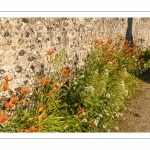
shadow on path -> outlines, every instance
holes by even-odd
[[[145,82],[149,83],[150,85],[150,69],[147,70],[141,74],[137,76],[139,79],[144,81]]]

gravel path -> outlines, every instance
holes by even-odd
[[[125,119],[125,121],[118,122],[119,132],[150,132],[150,70],[147,71],[143,73],[143,74],[139,76],[139,88],[136,93],[132,98],[132,101],[128,101],[126,104],[126,108],[127,108],[125,112],[123,112]]]

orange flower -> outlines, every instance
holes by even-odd
[[[36,119],[41,120],[43,116],[46,112],[46,110],[45,110],[38,116],[32,117],[34,118],[38,118]]]
[[[134,51],[138,50],[137,49],[136,45],[135,47],[130,48]]]
[[[7,102],[5,105],[5,107],[9,110],[15,105],[11,102]]]
[[[117,73],[118,73],[119,76],[121,73],[121,71],[119,69]]]
[[[108,41],[106,41],[110,44],[114,41],[112,39],[108,39]]]
[[[67,74],[69,73],[69,69],[63,68],[61,71],[62,73]]]
[[[128,64],[128,67],[132,67],[132,64]]]
[[[102,54],[103,57],[107,54],[103,51]]]
[[[45,85],[49,83],[50,81],[50,79],[44,78],[41,80],[43,81],[41,82]]]
[[[3,123],[9,119],[6,115],[1,113],[0,116],[0,123]]]
[[[43,105],[41,106],[36,106],[39,108],[39,112],[43,110],[45,106]]]
[[[59,87],[57,83],[55,81],[54,83],[54,87],[58,89]]]
[[[141,70],[141,66],[138,66],[138,70]]]
[[[85,110],[80,107],[79,109],[79,113],[83,113],[84,111]]]
[[[50,56],[55,52],[53,50],[47,50],[47,52]]]
[[[110,54],[116,53],[116,50],[112,50],[111,49]]]
[[[123,42],[124,38],[123,36],[119,36],[120,40],[122,40]]]
[[[33,124],[31,127],[30,125],[30,130],[28,131],[32,132],[37,131],[37,127],[36,129]]]
[[[95,127],[94,122],[91,121],[87,124],[89,124],[89,127],[94,128]]]
[[[14,103],[18,101],[18,98],[16,97],[14,97],[10,99],[10,102]]]
[[[115,61],[114,60],[114,65],[117,67],[120,65]]]
[[[7,82],[11,80],[11,79],[8,78],[8,76],[4,76],[5,81]]]
[[[33,127],[35,126],[33,125],[31,126],[30,127],[30,128],[26,130],[24,131],[26,132],[33,132],[37,131],[37,128]],[[23,132],[24,130],[22,129],[23,130],[19,130]]]
[[[29,89],[30,88],[23,88],[19,91],[23,94],[24,94],[28,93]]]
[[[99,44],[102,45],[103,45],[104,41],[103,43],[103,40],[99,40]]]
[[[4,86],[4,91],[9,90],[10,90],[9,85],[5,83]]]
[[[47,96],[52,97],[53,97],[53,92],[51,91],[50,90],[47,94]]]
[[[18,132],[24,132],[24,129],[19,129]]]
[[[105,61],[108,62],[109,60],[109,58],[105,58]]]
[[[95,44],[99,42],[99,40],[98,39],[94,39]]]

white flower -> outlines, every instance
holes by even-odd
[[[105,114],[108,116],[111,114],[107,113]]]
[[[81,121],[85,123],[88,122],[86,118],[85,118]]]
[[[117,119],[119,116],[117,112],[116,115]]]
[[[123,79],[120,83],[120,84],[124,84],[124,83]]]
[[[99,120],[94,120],[94,125],[97,126],[99,122]]]
[[[86,88],[85,86],[85,91],[88,92],[89,92],[93,93],[94,91],[94,90],[93,86],[87,86]]]
[[[98,115],[100,116],[98,117],[103,118],[103,115],[101,114]]]
[[[124,84],[120,84],[121,88],[123,88],[124,90],[125,86]]]
[[[128,90],[125,90],[124,93],[125,96],[128,96]]]
[[[98,69],[96,69],[95,72],[96,75],[98,75]]]
[[[84,78],[84,75],[81,75],[80,77],[81,79]]]
[[[114,127],[116,128],[114,129],[118,131],[120,129],[118,127]]]
[[[107,72],[105,72],[105,76],[108,77],[109,77],[109,73]]]
[[[112,62],[108,61],[108,64],[112,65]]]
[[[108,92],[106,95],[106,98],[110,99],[110,94]]]
[[[100,120],[100,117],[97,117],[96,120]]]
[[[127,72],[126,68],[123,68],[123,72],[126,73]]]
[[[79,84],[75,81],[74,84],[75,85]]]
[[[106,85],[106,82],[104,81],[100,82],[105,85]]]
[[[108,73],[108,69],[103,70],[107,73]]]
[[[122,100],[124,100],[124,97],[121,97]]]
[[[145,63],[143,67],[146,69],[147,67],[147,65]]]
[[[104,130],[107,126],[105,125],[103,125]]]
[[[118,112],[119,117],[123,117],[123,114]]]
[[[102,110],[106,113],[107,113],[107,110]]]

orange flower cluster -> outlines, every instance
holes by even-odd
[[[29,89],[30,88],[23,88],[19,91],[23,94],[24,94],[28,93]]]
[[[58,89],[59,87],[59,86],[55,81],[54,83],[54,87]]]
[[[9,86],[6,82],[3,87],[4,87],[4,91],[9,90],[10,90]]]
[[[47,50],[48,55],[52,56],[51,55],[55,52],[52,50]]]
[[[8,90],[12,90],[9,88],[9,86],[8,82],[12,79],[9,79],[9,77],[7,75],[5,76],[4,77],[5,82],[3,86],[4,90],[4,91]]]
[[[114,41],[112,39],[108,39],[107,43],[110,44]]]
[[[127,68],[131,68],[129,69],[132,73],[135,72],[142,71],[143,67],[144,62],[145,64],[144,52],[140,51],[137,51],[137,47],[135,43],[132,44],[132,47],[130,41],[125,40],[125,38],[121,36],[119,36],[119,40],[113,41],[112,39],[108,39],[106,43],[105,43],[101,40],[97,39],[93,40],[95,41],[95,47],[99,49],[101,49],[101,54],[102,55],[98,56],[99,60],[105,64],[105,63],[109,62],[113,63],[115,67],[117,67],[116,71],[117,70],[120,70],[126,67]],[[115,72],[117,73],[115,74],[121,74],[119,73]]]
[[[19,132],[36,132],[37,130],[38,129],[34,127],[34,125],[33,125],[31,126],[30,127],[30,128],[26,130],[25,129],[21,129],[17,131]]]
[[[91,121],[88,123],[89,127],[94,128],[95,128],[94,122]]]
[[[16,97],[14,97],[10,99],[10,101],[5,104],[5,106],[9,111],[13,106],[14,108],[14,102],[15,104],[18,100],[18,98]]]
[[[45,78],[43,78],[42,81],[43,85],[47,85],[49,83],[51,79]]]
[[[7,82],[11,80],[11,78],[10,80],[8,76],[4,76],[5,81]]]
[[[64,68],[60,71],[64,74],[69,74],[70,70],[65,68]]]
[[[5,114],[1,113],[0,114],[0,123],[4,123],[5,122],[9,119]]]

